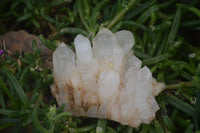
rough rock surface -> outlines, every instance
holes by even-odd
[[[36,40],[36,43],[39,49],[41,49],[43,52],[44,53],[49,55],[52,54],[52,51],[47,48],[43,45],[38,37],[32,34],[28,34],[26,31],[22,30],[18,31],[14,31],[7,33],[4,35],[0,37],[0,45],[3,49],[5,47],[6,49],[7,50],[11,52],[11,53],[16,51],[23,52],[21,51],[28,52],[33,52],[32,45],[32,41],[35,40]],[[5,46],[3,46],[4,44]]]
[[[93,47],[91,47],[90,41],[85,37],[81,35],[77,35],[74,41],[76,54],[63,43],[54,51],[53,56],[54,83],[51,87],[52,94],[54,95],[59,105],[65,102],[65,111],[72,113],[75,116],[84,116],[100,118],[104,118],[116,121],[122,124],[129,125],[133,127],[137,127],[142,123],[149,123],[154,119],[156,111],[160,109],[154,97],[159,94],[164,86],[164,83],[157,83],[155,79],[152,78],[152,74],[149,69],[145,66],[141,68],[141,62],[137,57],[132,54],[132,48],[135,42],[131,32],[124,30],[118,32],[114,34],[106,28],[99,31],[99,32],[93,40]]]

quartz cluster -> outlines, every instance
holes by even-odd
[[[132,48],[135,42],[133,35],[130,31],[122,30],[114,34],[109,30],[103,27],[94,38],[91,46],[89,39],[81,35],[77,35],[74,41],[75,49],[75,53],[63,43],[53,52],[53,66],[54,84],[51,86],[51,90],[59,105],[65,102],[65,111],[72,113],[73,116],[83,116],[108,119],[116,121],[122,124],[137,127],[142,123],[150,123],[155,116],[156,111],[160,109],[154,97],[159,94],[164,86],[164,83],[158,83],[152,76],[152,74],[149,69],[145,66],[141,68],[141,62],[132,52]]]

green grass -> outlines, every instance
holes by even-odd
[[[134,132],[148,133],[159,132],[157,133],[173,132],[200,133],[200,127],[200,45],[199,47],[200,39],[200,1],[196,0],[170,0],[166,1],[156,0],[110,0],[75,0],[70,3],[59,0],[14,0],[0,1],[0,36],[12,30],[24,29],[33,34],[38,35],[44,45],[53,51],[57,46],[57,40],[65,41],[71,47],[73,47],[73,40],[76,35],[80,33],[92,39],[101,27],[106,27],[115,32],[122,29],[130,30],[135,36],[136,43],[133,49],[135,55],[141,59],[144,65],[147,65],[151,69],[154,78],[168,85],[165,89],[157,98],[160,108],[151,124],[142,124],[137,128],[121,125],[115,122],[107,120],[91,118],[81,118],[71,117],[70,113],[62,112],[65,106],[56,107],[56,102],[50,92],[50,86],[53,82],[52,71],[48,64],[46,57],[41,56],[42,51],[37,48],[33,41],[33,53],[15,53],[11,56],[4,51],[0,59],[0,132],[21,132],[26,129],[33,132],[73,132],[78,133],[83,132],[116,133],[114,132],[127,133],[136,133]]]

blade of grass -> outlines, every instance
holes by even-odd
[[[189,115],[193,116],[195,110],[194,107],[180,99],[175,96],[171,95],[173,94],[167,94],[169,95],[164,95],[162,96],[164,100],[173,106]]]
[[[71,114],[67,112],[62,112],[64,113],[61,113],[54,117],[52,120],[58,120],[59,119],[67,116],[71,116]]]
[[[145,31],[147,30],[147,27],[145,25],[138,23],[134,21],[123,21],[123,25],[126,26],[133,26],[134,28],[134,30],[141,29]]]
[[[123,23],[121,22],[123,21],[119,21],[119,23],[118,23],[114,26],[111,28],[111,30],[114,34],[116,32],[121,28]]]
[[[154,33],[151,33],[156,35],[155,41],[154,39],[151,45],[148,49],[149,55],[151,56],[155,55],[154,54],[157,50],[162,39],[162,33],[158,32]]]
[[[83,3],[82,2],[84,1],[80,0],[77,0],[77,3],[79,15],[84,26],[89,34],[93,34],[93,32],[89,26],[87,22],[85,16],[86,18],[86,14],[83,13],[85,13],[85,9],[83,7]]]
[[[41,125],[39,120],[38,117],[37,109],[35,108],[32,113],[32,120],[33,124],[37,129],[37,131],[44,133],[54,133],[52,131],[48,130]]]
[[[200,24],[200,19],[196,19],[198,20],[192,20],[186,21],[182,23],[181,24],[180,26],[184,27],[191,28],[195,26],[199,26]]]
[[[5,74],[8,78],[10,81],[10,82],[14,88],[16,92],[16,93],[20,99],[23,104],[27,107],[29,105],[29,101],[24,91],[21,87],[18,81],[14,75],[6,70],[2,71],[4,70],[0,70],[0,72]]]
[[[25,21],[26,20],[32,17],[32,15],[33,14],[27,13],[25,14],[19,18],[18,17],[17,22]]]
[[[149,24],[151,26],[155,25],[157,18],[157,16],[155,12],[151,12],[151,18]]]
[[[148,59],[151,58],[151,56],[141,51],[140,50],[134,49],[133,51],[134,51],[134,55],[136,55],[138,57],[143,59]],[[148,60],[147,61],[148,61]],[[147,62],[148,63],[148,62]]]
[[[167,29],[165,32],[164,30],[164,34],[162,40],[162,41],[157,51],[156,56],[160,55],[164,53],[165,45],[166,45],[169,33],[169,32]]]
[[[200,76],[200,62],[197,67],[196,73],[195,76]]]
[[[182,11],[180,7],[178,7],[176,11],[176,14],[171,28],[168,38],[164,53],[166,53],[169,49],[170,46],[174,41],[176,37],[180,23],[181,19]]]
[[[29,72],[30,68],[34,66],[34,64],[31,64],[29,65],[25,68],[24,69],[20,76],[19,82],[21,85],[23,87],[27,73]]]
[[[126,20],[129,20],[133,18],[137,15],[151,6],[157,1],[155,0],[150,0],[152,1],[148,1],[144,3],[138,7],[132,10],[128,13],[127,12]]]
[[[179,113],[178,109],[174,108],[176,109],[173,109],[172,113],[170,114],[170,118],[172,122],[175,122],[177,118],[178,116],[179,118]]]
[[[180,124],[179,125],[183,128],[184,128],[188,127],[191,123],[192,122],[188,119],[181,116],[179,116],[178,118],[177,116],[176,122]]]
[[[96,133],[105,133],[106,132],[106,128],[107,122],[105,119],[99,119],[97,125],[96,129]]]
[[[175,126],[168,115],[166,111],[168,110],[166,110],[165,101],[162,100],[162,102],[160,99],[159,104],[161,108],[160,111],[161,118],[160,116],[162,123],[163,121],[162,125],[163,123],[165,127],[172,132],[175,132],[177,130]]]
[[[3,90],[1,88],[0,90],[0,105],[4,110],[6,107],[6,103],[4,99],[5,99],[4,96]]]
[[[200,93],[197,93],[195,106],[194,117],[193,115],[194,126],[195,130],[199,130],[200,129],[199,124],[199,118],[198,120],[200,113]]]
[[[184,42],[184,46],[185,46],[190,50],[195,53],[195,57],[198,56],[200,57],[200,49],[186,42]],[[200,58],[199,59],[200,61]]]
[[[168,53],[167,54],[163,54],[149,59],[144,59],[143,61],[143,65],[152,65],[160,62],[168,59],[174,55]]]
[[[192,80],[192,75],[191,75],[183,70],[182,70],[180,74],[180,76],[189,81]]]
[[[18,123],[16,123],[13,127],[11,132],[9,133],[16,133],[20,132],[20,130],[22,127],[22,123],[20,122]]]
[[[62,28],[60,32],[61,35],[62,33],[62,35],[67,33],[70,34],[81,34],[85,36],[86,36],[90,35],[84,30],[79,28],[68,27],[66,28]]]
[[[93,26],[95,26],[96,23],[98,19],[97,20],[98,15],[99,17],[100,11],[103,7],[105,7],[106,4],[109,4],[110,1],[108,0],[102,0],[104,1],[100,1],[97,5],[97,6],[93,8],[91,17],[90,21],[90,25]]]
[[[134,49],[136,49],[140,51],[141,52],[145,53],[145,48],[144,44],[139,35],[135,34],[135,32],[133,32],[134,38],[135,38],[135,42]]]
[[[175,61],[175,62],[179,67],[188,71],[189,72],[191,73],[189,74],[195,74],[195,68],[193,68],[189,65],[190,64],[184,61]]]
[[[52,50],[54,50],[58,47],[57,46],[53,44],[55,43],[52,43],[48,40],[41,34],[40,36],[39,34],[39,38],[42,43],[48,48]]]
[[[151,7],[140,16],[136,21],[138,23],[142,24],[146,22],[149,17],[150,17],[152,12],[155,12],[159,10],[158,6],[156,5],[154,5]]]
[[[107,27],[109,30],[111,28],[124,16],[128,11],[135,3],[137,0],[131,0],[125,8],[118,14],[116,14],[118,15],[114,17],[114,18]]]
[[[110,133],[117,133],[114,129],[108,126],[106,126],[106,131]]]
[[[0,77],[0,85],[5,92],[15,105],[18,105],[18,103],[14,97],[10,92],[8,88],[6,86],[1,76]]]
[[[170,7],[168,6],[172,6],[172,4],[173,4],[178,0],[170,0],[163,3],[159,4],[158,5],[159,9],[164,9]]]
[[[19,116],[20,113],[17,111],[10,110],[6,109],[0,109],[0,113],[1,115],[5,115],[10,117],[14,117]]]
[[[198,16],[200,19],[200,10],[198,8],[190,6],[191,5],[185,4],[181,4],[179,3],[175,5],[177,5],[177,6],[188,10],[192,12]]]
[[[96,124],[91,124],[93,125],[89,125],[81,128],[69,128],[70,133],[71,132],[80,133],[87,132],[91,131],[91,130],[96,128]]]
[[[3,128],[7,128],[16,124],[17,123],[9,123],[7,124],[1,124],[0,126],[0,130],[5,129]]]
[[[142,125],[140,132],[141,133],[147,133],[149,130],[149,126],[147,124],[143,124],[145,125]]]
[[[190,124],[187,128],[185,132],[186,133],[192,133],[193,131],[193,124]],[[199,131],[195,132],[197,133]]]
[[[3,124],[16,123],[23,121],[20,119],[6,118],[1,118],[0,121],[0,125]]]

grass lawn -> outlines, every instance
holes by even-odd
[[[80,133],[84,132],[93,133],[97,132],[100,133],[165,133],[180,133],[184,132],[189,133],[200,133],[200,34],[200,0],[1,0],[0,5],[0,36],[13,31],[25,30],[29,33],[39,37],[39,40],[45,45],[45,50],[37,46],[38,41],[32,41],[29,49],[22,48],[22,52],[6,49],[6,43],[4,39],[0,39],[0,132],[8,132],[15,133],[19,132],[64,133]],[[149,67],[155,79],[166,84],[165,90],[155,97],[161,109],[156,113],[156,118],[149,124],[143,124],[136,128],[120,124],[111,120],[81,117],[72,117],[71,114],[63,111],[65,105],[58,107],[55,98],[51,95],[50,87],[53,83],[52,66],[52,53],[57,47],[59,42],[65,42],[70,48],[74,49],[74,45],[73,40],[77,34],[81,34],[92,40],[99,30],[105,27],[109,29],[114,33],[120,30],[128,30],[133,33],[135,40],[135,44],[132,52],[142,61],[142,65]]]

